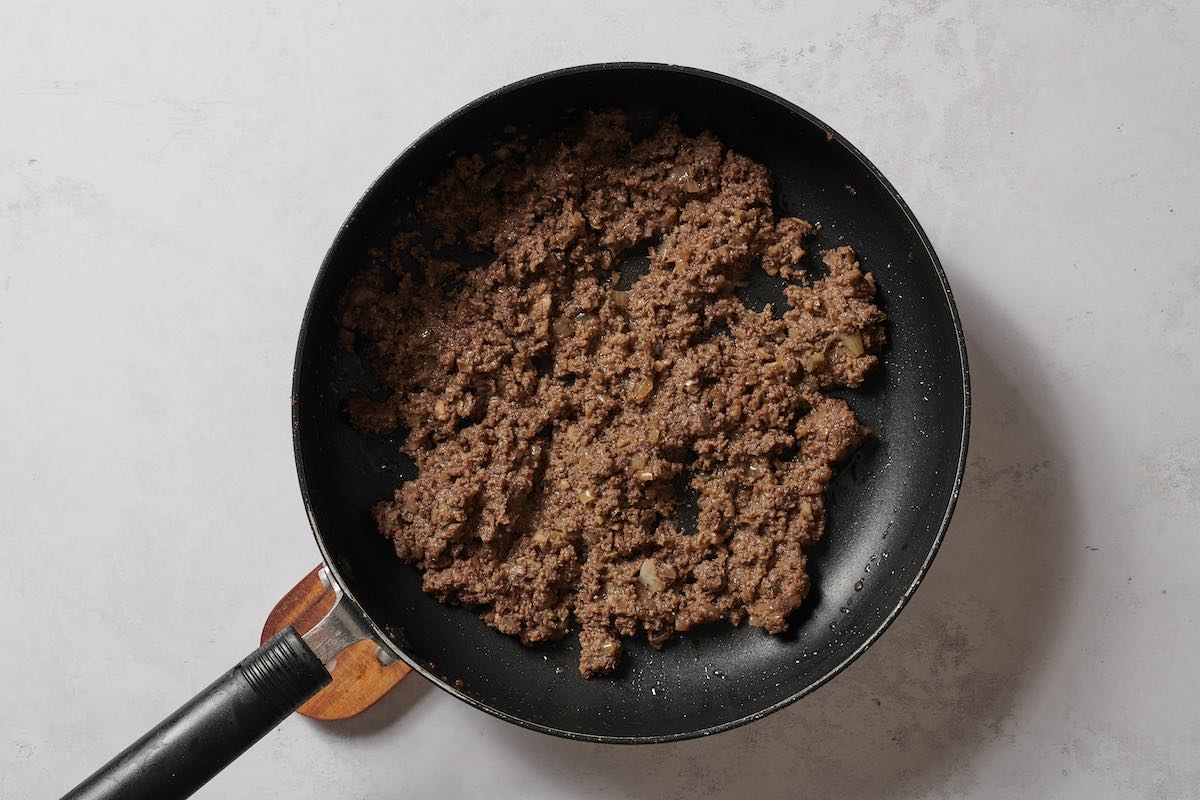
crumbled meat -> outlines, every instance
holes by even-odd
[[[480,608],[486,623],[527,643],[556,640],[578,624],[584,677],[612,671],[621,659],[621,639],[644,632],[656,647],[676,632],[725,618],[779,632],[810,590],[803,551],[824,532],[824,492],[836,466],[868,435],[845,403],[821,391],[860,385],[885,343],[873,280],[847,246],[824,254],[828,276],[811,282],[799,266],[815,227],[801,219],[775,217],[768,169],[724,147],[711,133],[688,136],[669,118],[648,138],[634,141],[620,112],[588,114],[573,128],[531,146],[518,139],[490,155],[462,157],[418,201],[421,230],[406,231],[346,290],[341,315],[344,342],[358,345],[387,395],[348,401],[351,420],[366,432],[400,431],[420,473],[375,508],[375,520],[401,558],[422,570],[425,589],[443,600]],[[755,267],[788,280],[787,310],[750,310],[733,295]],[[651,269],[625,291],[615,282],[623,253],[647,245]],[[695,532],[682,530],[676,520],[681,483],[694,490],[699,513]],[[465,250],[490,254],[485,266],[467,268]]]

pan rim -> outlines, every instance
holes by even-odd
[[[739,79],[703,69],[667,63],[629,61],[596,63],[567,67],[535,75],[495,89],[452,112],[414,139],[368,186],[334,236],[314,279],[301,321],[293,372],[291,411],[294,456],[302,499],[316,543],[326,566],[345,594],[362,611],[362,605],[329,552],[314,513],[300,443],[299,389],[303,355],[313,317],[319,287],[323,284],[342,236],[386,176],[423,141],[481,105],[528,86],[576,74],[621,70],[671,72],[722,83],[754,94],[778,105],[816,126],[848,150],[875,179],[894,202],[916,234],[932,264],[950,314],[963,382],[963,417],[958,456],[946,508],[929,551],[912,582],[889,613],[851,654],[798,692],[768,706],[732,720],[704,728],[663,735],[608,736],[571,731],[521,718],[465,694],[410,657],[365,610],[362,616],[379,642],[384,643],[394,654],[443,691],[480,710],[521,727],[566,739],[613,744],[658,744],[710,736],[757,721],[805,697],[839,675],[879,639],[899,615],[926,576],[946,536],[960,493],[967,460],[971,410],[970,378],[963,326],[944,269],[926,234],[904,199],[872,162],[829,125],[785,98]]]

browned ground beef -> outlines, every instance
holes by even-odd
[[[810,590],[803,551],[823,534],[825,490],[836,466],[868,435],[845,402],[821,391],[860,385],[885,341],[873,281],[846,246],[823,254],[828,277],[811,281],[797,265],[815,228],[799,218],[775,218],[769,171],[705,133],[689,138],[669,119],[647,138],[634,141],[620,112],[591,114],[569,131],[528,146],[519,139],[490,154],[460,158],[418,201],[419,230],[406,232],[345,293],[342,321],[347,343],[358,345],[389,395],[350,401],[350,418],[365,431],[407,431],[403,446],[420,473],[374,509],[379,531],[393,540],[398,556],[423,571],[425,590],[444,600],[480,608],[486,623],[527,643],[556,640],[579,625],[583,676],[610,672],[621,659],[621,639],[644,631],[656,646],[676,632],[725,618],[780,632]],[[788,279],[788,309],[751,311],[733,295],[754,267]],[[627,290],[617,290],[621,255],[646,243],[651,269]],[[684,484],[695,492],[697,531],[682,531],[676,519]],[[449,252],[495,255],[487,265],[469,269]]]

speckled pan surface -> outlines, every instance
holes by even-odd
[[[863,155],[817,119],[778,97],[720,75],[666,65],[612,64],[568,69],[529,79],[489,94],[445,119],[404,152],[371,187],[337,235],[314,286],[297,350],[293,405],[297,467],[318,544],[342,584],[394,650],[443,689],[499,717],[547,733],[599,741],[654,742],[708,735],[758,718],[803,696],[834,676],[876,639],[900,610],[927,570],[946,531],[962,477],[969,425],[969,389],[965,346],[950,290],[933,249],[903,201]],[[625,108],[636,133],[647,130],[665,114],[676,114],[687,131],[713,130],[726,145],[766,164],[774,173],[777,210],[822,225],[813,252],[849,243],[877,279],[890,342],[878,372],[861,390],[841,393],[875,434],[832,484],[827,538],[809,554],[814,589],[786,635],[774,637],[756,629],[718,625],[677,636],[657,653],[643,641],[630,641],[624,666],[612,677],[583,681],[576,672],[577,642],[572,638],[532,649],[485,626],[473,611],[441,605],[421,591],[419,574],[393,557],[389,542],[376,533],[368,509],[414,469],[398,452],[398,442],[357,432],[347,422],[340,406],[351,393],[370,388],[371,380],[356,357],[338,346],[334,310],[350,276],[367,264],[367,249],[387,239],[406,214],[417,188],[446,166],[449,153],[487,149],[511,126],[534,135],[557,127],[582,108]],[[760,275],[746,293],[747,303],[783,305],[782,284]]]

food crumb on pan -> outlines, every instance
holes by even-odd
[[[424,192],[417,205],[420,228],[398,234],[379,266],[356,277],[342,300],[343,341],[357,345],[387,393],[350,399],[346,410],[357,427],[377,434],[400,430],[419,473],[373,510],[379,531],[393,540],[398,557],[422,570],[424,589],[442,600],[479,608],[486,623],[529,644],[557,640],[578,626],[584,677],[612,671],[622,659],[622,639],[644,633],[656,648],[676,632],[723,619],[781,632],[810,589],[804,552],[825,530],[825,491],[834,471],[868,435],[845,402],[824,392],[860,385],[885,343],[873,280],[848,246],[823,253],[824,277],[813,281],[799,265],[816,230],[804,220],[774,214],[769,171],[706,133],[688,137],[671,118],[645,139],[634,140],[620,112],[603,112],[543,141],[503,144],[489,157],[463,156]],[[734,295],[755,268],[786,281],[787,308],[749,309]],[[617,285],[622,257],[644,247],[650,268],[630,286]],[[685,529],[676,518],[687,492],[694,498],[696,523]],[[492,255],[490,263],[470,269],[467,251]]]

